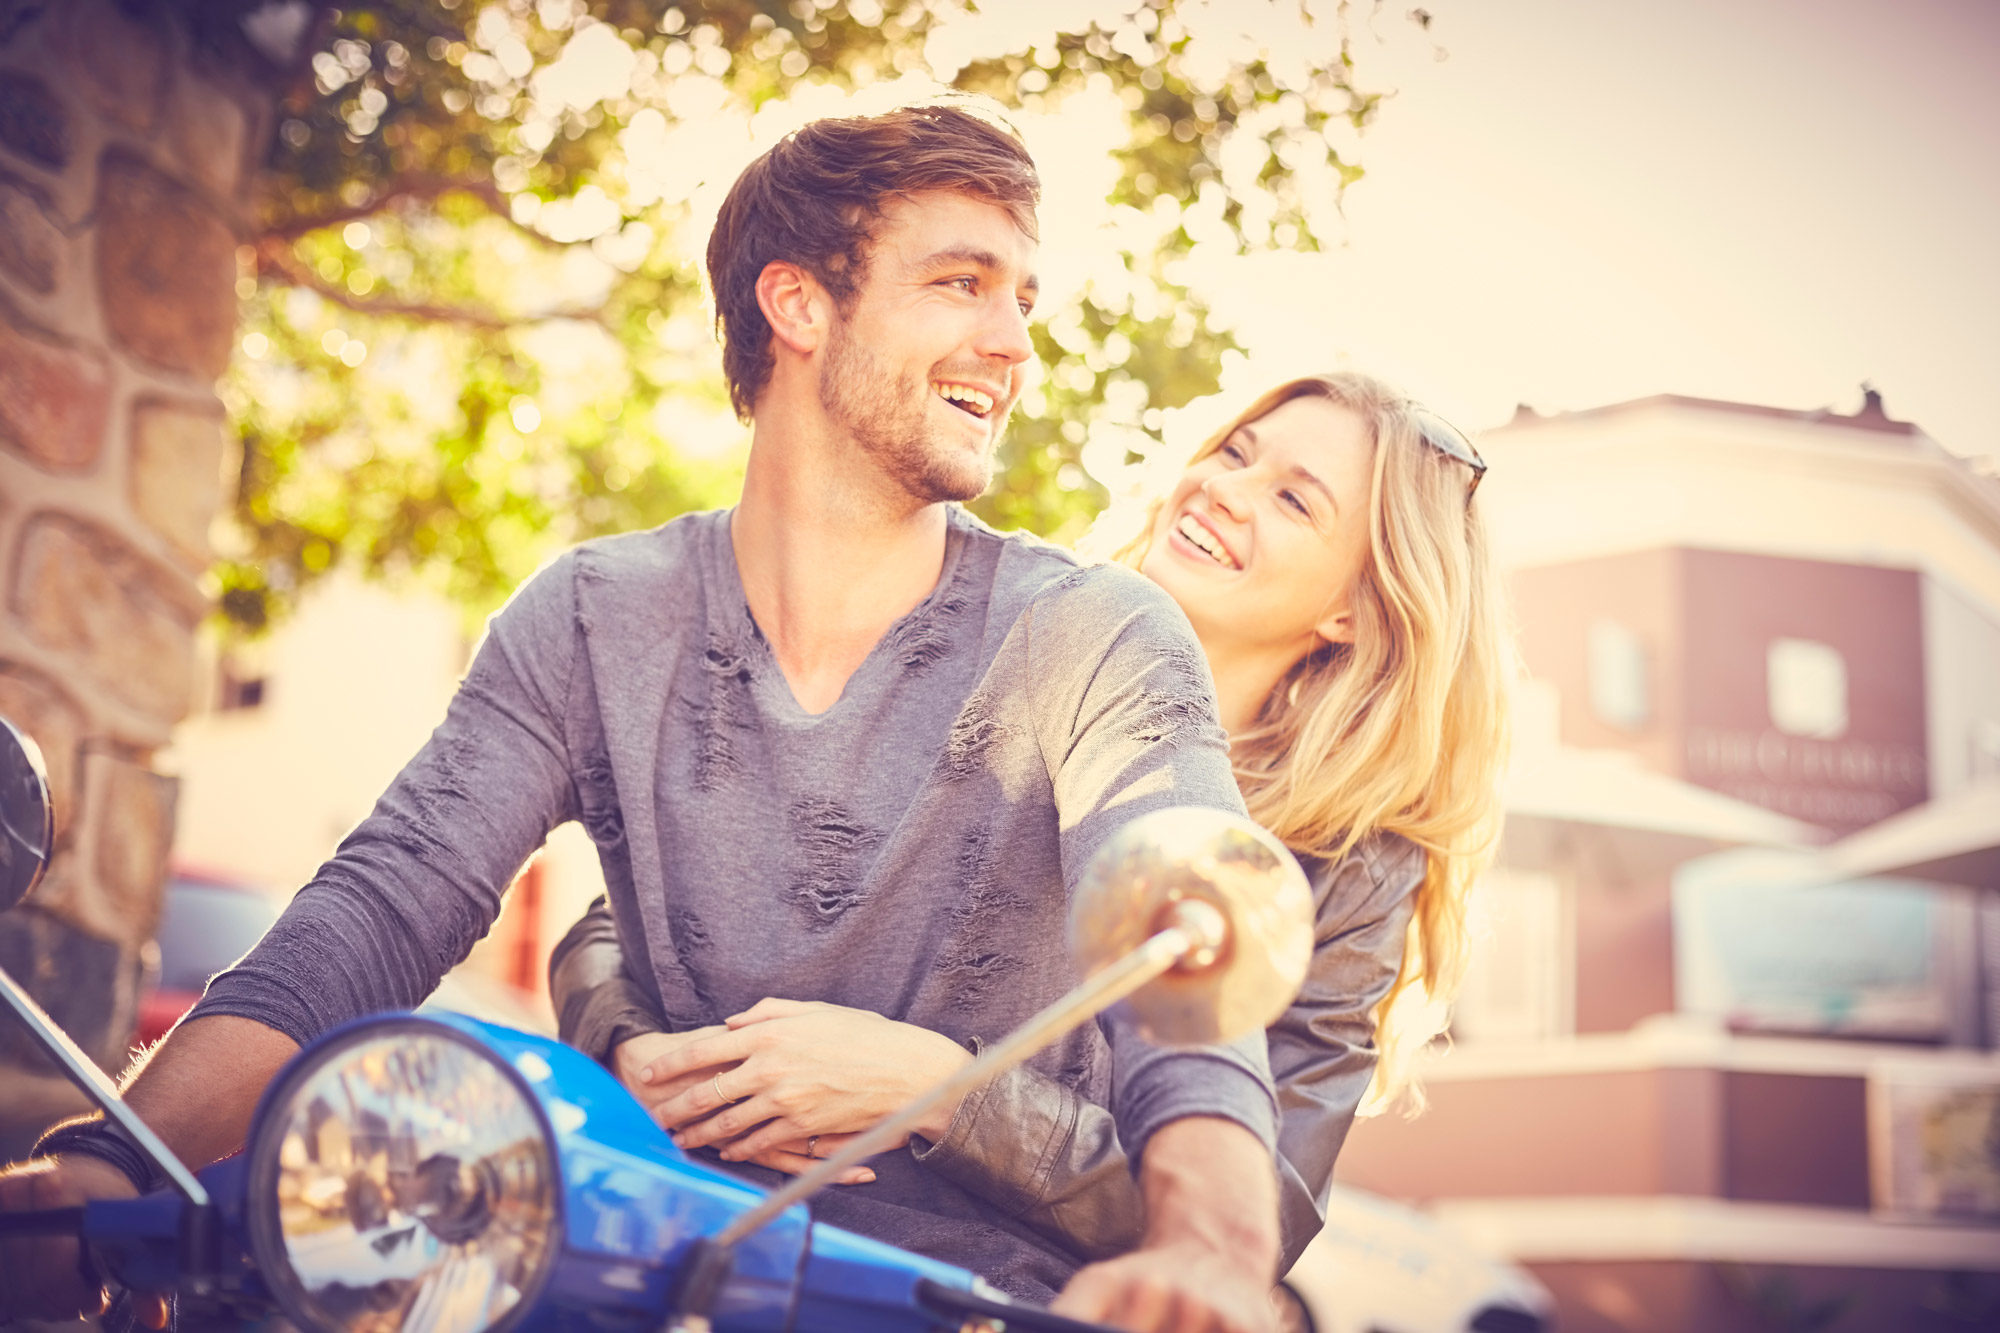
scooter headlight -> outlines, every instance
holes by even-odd
[[[559,1184],[550,1131],[526,1085],[494,1055],[455,1030],[418,1018],[372,1023],[328,1043],[290,1071],[266,1103],[249,1161],[249,1230],[260,1268],[293,1321],[326,1333],[470,1333],[507,1327],[533,1304],[559,1247]]]

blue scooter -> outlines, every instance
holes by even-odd
[[[129,1291],[169,1292],[180,1323],[201,1329],[277,1315],[312,1333],[482,1333],[486,1330],[667,1330],[671,1333],[992,1333],[1015,1329],[1102,1330],[1008,1298],[971,1272],[811,1220],[804,1201],[858,1162],[893,1145],[934,1106],[959,1097],[1113,1003],[1128,1002],[1156,1041],[1209,1043],[1267,1026],[1296,994],[1311,952],[1310,895],[1302,871],[1282,846],[1250,822],[1205,809],[1162,810],[1128,823],[1088,867],[1072,900],[1071,949],[1088,979],[961,1071],[781,1189],[767,1193],[682,1153],[613,1077],[593,1060],[555,1041],[455,1015],[382,1014],[345,1024],[298,1052],[264,1092],[241,1153],[191,1173],[124,1104],[107,1078],[2,970],[0,994],[50,1054],[163,1173],[170,1187],[136,1199],[0,1216],[0,1233],[74,1234],[94,1276]],[[37,882],[52,850],[53,820],[44,768],[35,744],[0,718],[0,911],[17,903]]]

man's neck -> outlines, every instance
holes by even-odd
[[[920,503],[866,470],[834,461],[824,448],[797,448],[760,424],[753,439],[742,499],[732,517],[730,532],[737,567],[750,609],[800,707],[809,713],[823,712],[839,699],[847,682],[888,628],[916,607],[934,590],[942,571],[947,524],[944,505]]]

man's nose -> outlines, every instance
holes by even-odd
[[[1027,316],[1011,296],[1003,302],[997,302],[991,316],[983,322],[977,351],[981,356],[1002,359],[1011,366],[1022,364],[1033,357],[1034,349]]]

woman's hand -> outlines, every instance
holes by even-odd
[[[612,1050],[612,1069],[619,1080],[656,1119],[659,1106],[692,1085],[721,1070],[696,1069],[674,1080],[655,1080],[648,1075],[649,1066],[668,1054],[703,1038],[725,1034],[730,1030],[722,1025],[713,1025],[681,1033],[647,1033],[622,1041]]]
[[[613,1072],[655,1120],[660,1120],[660,1107],[688,1089],[704,1084],[711,1078],[736,1067],[732,1063],[698,1068],[672,1078],[655,1078],[649,1066],[693,1042],[729,1033],[729,1027],[714,1025],[681,1033],[649,1033],[630,1038],[612,1049]],[[739,1158],[795,1176],[809,1170],[817,1160],[828,1157],[851,1136],[837,1134],[806,1137],[791,1143],[776,1144],[752,1156]],[[837,1178],[836,1183],[857,1184],[873,1182],[876,1174],[867,1167],[855,1167]]]
[[[676,1093],[657,1105],[656,1116],[683,1148],[718,1145],[725,1160],[754,1160],[771,1149],[868,1129],[971,1060],[970,1052],[943,1035],[846,1006],[770,998],[727,1020],[729,1031],[680,1044],[650,1061],[640,1073],[652,1086],[674,1085]],[[957,1107],[938,1107],[916,1131],[930,1138],[942,1137]]]

